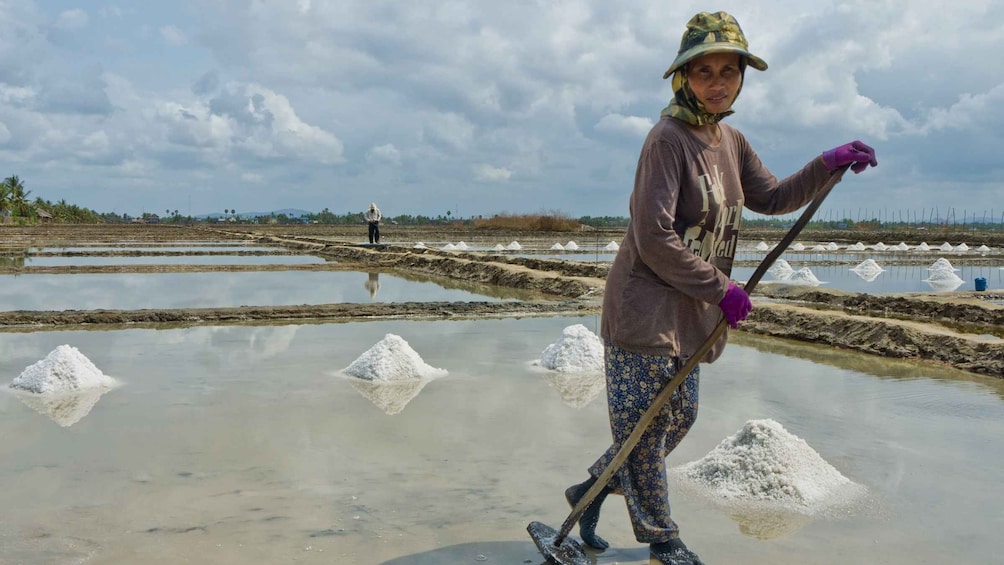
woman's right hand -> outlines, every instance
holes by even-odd
[[[730,281],[727,291],[723,299],[719,302],[719,306],[723,313],[730,327],[734,329],[738,329],[738,323],[746,319],[752,309],[752,304],[748,295],[743,288]]]

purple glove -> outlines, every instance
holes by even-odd
[[[825,165],[830,171],[834,171],[844,165],[852,163],[851,169],[856,173],[859,173],[866,169],[869,164],[873,167],[877,166],[877,162],[874,149],[860,141],[857,140],[840,146],[822,153],[822,157]]]
[[[723,299],[719,302],[719,306],[731,328],[737,329],[740,321],[745,320],[752,309],[752,305],[748,295],[741,287],[730,281],[727,291]]]

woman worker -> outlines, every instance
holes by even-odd
[[[701,12],[688,21],[677,56],[663,77],[672,77],[673,98],[643,143],[629,204],[630,220],[626,235],[607,277],[600,332],[604,342],[608,410],[614,444],[589,468],[590,478],[565,490],[566,499],[573,507],[596,481],[663,386],[709,336],[722,316],[734,330],[753,307],[745,291],[730,280],[743,206],[761,214],[785,214],[806,205],[836,170],[849,163],[856,174],[877,163],[874,150],[858,140],[827,151],[780,182],[762,163],[743,135],[721,121],[732,113],[748,67],[764,72],[768,64],[749,52],[747,40],[733,15]],[[613,492],[624,495],[636,540],[650,545],[651,557],[667,565],[696,565],[702,562],[681,540],[679,526],[670,516],[665,458],[679,444],[695,421],[698,407],[699,364],[688,376],[640,440],[630,456],[578,520],[583,542],[599,550],[609,546],[595,531],[603,498]],[[721,355],[728,335],[724,335],[700,362],[711,363]]]

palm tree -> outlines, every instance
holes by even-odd
[[[24,185],[17,175],[12,175],[4,180],[3,184],[6,185],[8,192],[9,205],[13,212],[21,216],[29,216],[31,212],[31,207],[28,198],[30,191],[25,190]]]
[[[0,212],[11,211],[12,206],[11,197],[11,190],[9,182],[13,177],[9,177],[0,184]]]

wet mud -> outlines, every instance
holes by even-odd
[[[526,247],[544,253],[553,242],[571,240],[601,244],[622,239],[623,230],[614,229],[572,233],[496,232],[446,226],[385,229],[383,245],[364,245],[365,226],[229,226],[215,227],[191,226],[42,226],[35,228],[2,228],[7,257],[31,255],[33,249],[89,244],[132,246],[192,242],[247,243],[282,248],[273,254],[307,254],[327,259],[323,264],[289,265],[127,265],[30,267],[11,260],[0,266],[0,274],[26,274],[300,270],[342,270],[403,273],[451,286],[472,285],[476,288],[504,287],[529,292],[530,299],[515,301],[295,305],[291,306],[142,310],[43,311],[0,312],[0,331],[35,331],[71,327],[106,329],[128,326],[178,327],[186,325],[324,323],[396,318],[440,319],[453,318],[599,315],[608,264],[514,256],[510,253],[442,251],[434,247],[415,248],[415,242],[462,241],[487,248],[499,242],[518,241]],[[884,357],[920,360],[1004,378],[1004,293],[971,291],[870,295],[817,288],[763,285],[756,290],[754,312],[742,326],[742,331],[828,345]],[[970,245],[988,244],[999,252],[1004,239],[997,234],[966,234]],[[906,241],[888,233],[872,234],[852,233],[853,241]],[[833,233],[808,234],[802,239],[836,241]],[[959,240],[959,236],[922,234],[928,241]],[[754,233],[751,239],[770,239],[771,233]],[[992,255],[981,260],[1000,265],[1000,258]],[[117,251],[85,252],[96,256]]]

